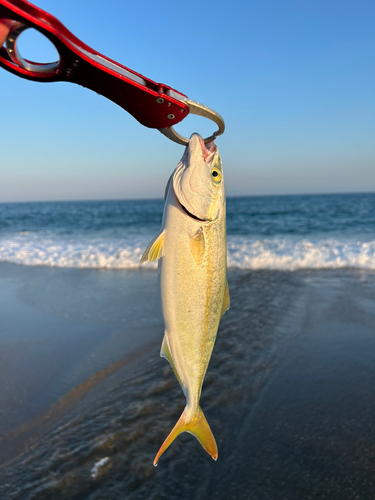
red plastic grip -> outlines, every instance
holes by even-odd
[[[17,63],[16,59],[10,57],[6,47],[0,47],[0,66],[23,78],[40,82],[69,81],[86,87],[106,97],[127,111],[144,126],[157,129],[168,128],[182,121],[189,113],[189,107],[183,100],[186,96],[166,85],[157,83],[102,55],[85,44],[71,33],[59,20],[25,0],[0,0],[0,18],[8,18],[34,28],[46,36],[55,46],[60,56],[60,62],[54,69],[38,71],[38,65],[42,69],[44,64],[32,63],[33,69],[28,69]]]

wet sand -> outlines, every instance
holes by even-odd
[[[0,381],[0,424],[1,434],[11,432],[49,408],[63,396],[93,375],[114,363],[138,352],[151,343],[159,340],[162,329],[162,318],[159,305],[157,282],[154,272],[80,270],[37,267],[24,267],[0,262]]]
[[[223,319],[203,390],[201,405],[216,437],[219,449],[219,461],[212,461],[192,436],[185,434],[179,437],[161,459],[157,469],[152,466],[154,454],[183,411],[184,397],[167,363],[159,357],[162,329],[155,272],[131,271],[65,270],[26,267],[0,265],[1,354],[1,400],[6,402],[0,414],[1,431],[0,452],[0,499],[207,499],[297,500],[320,499],[366,500],[375,498],[375,274],[356,270],[284,272],[279,271],[229,272],[232,307]],[[107,460],[92,477],[92,467],[106,456]]]

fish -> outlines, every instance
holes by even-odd
[[[170,363],[186,398],[186,406],[180,418],[160,448],[154,460],[155,467],[161,456],[180,433],[187,432],[195,436],[207,453],[217,461],[218,451],[214,436],[199,404],[203,382],[211,356],[221,318],[230,305],[227,276],[226,223],[226,204],[222,163],[217,147],[213,142],[206,144],[200,135],[195,133],[191,137],[179,163],[169,179],[165,193],[165,203],[160,233],[148,244],[140,263],[159,260],[159,277],[162,307],[165,329],[160,355]]]

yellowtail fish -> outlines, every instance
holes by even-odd
[[[154,465],[158,463],[159,458],[181,432],[192,433],[215,461],[218,456],[216,441],[199,404],[202,386],[216,337],[220,319],[229,306],[229,296],[226,267],[226,206],[223,173],[220,155],[214,143],[205,144],[199,134],[193,134],[182,158],[167,184],[165,196],[165,204],[161,232],[147,247],[140,262],[159,260],[162,307],[165,325],[165,332],[160,355],[169,361],[186,397],[187,404],[179,420],[162,445],[155,458]]]

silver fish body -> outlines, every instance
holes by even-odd
[[[216,460],[217,456],[217,445],[199,404],[202,386],[215,341],[218,327],[222,315],[229,306],[229,296],[226,274],[226,208],[223,175],[220,156],[213,142],[206,147],[198,134],[194,134],[179,164],[169,180],[166,191],[166,198],[161,233],[147,248],[141,261],[160,259],[159,263],[162,306],[165,325],[165,332],[161,353],[171,364],[186,397],[186,407],[178,422],[160,449],[154,461],[155,466],[162,453],[181,432],[189,432],[195,435],[207,452]]]

